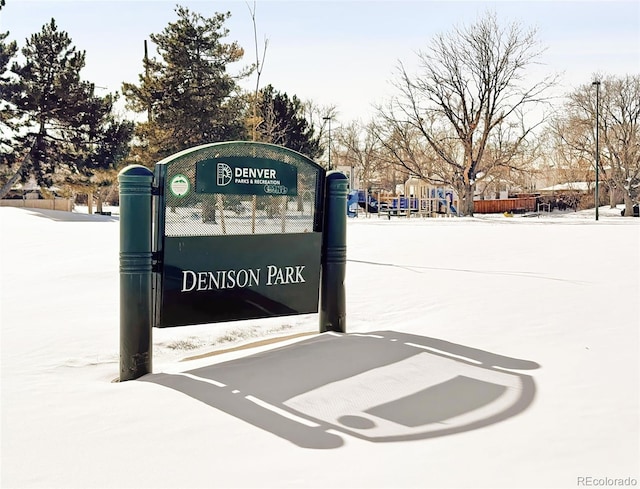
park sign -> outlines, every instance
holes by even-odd
[[[154,172],[141,165],[130,165],[119,172],[120,227],[120,381],[136,379],[152,371],[152,327],[168,327],[319,312],[319,332],[332,331],[344,333],[346,326],[345,281],[346,263],[346,209],[348,184],[346,176],[336,171],[328,172],[307,157],[281,146],[252,142],[228,142],[203,145],[180,152],[157,163]]]
[[[325,170],[301,154],[278,146],[259,143],[231,142],[200,146],[165,159],[156,165],[155,179],[158,185],[155,209],[155,249],[154,326],[168,327],[317,312],[322,240],[322,216]]]

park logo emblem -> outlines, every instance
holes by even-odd
[[[185,175],[181,174],[176,174],[171,180],[169,187],[172,194],[176,197],[182,197],[188,194],[191,186],[189,180]]]
[[[232,181],[233,175],[231,167],[225,163],[219,162],[217,165],[217,186],[227,186]]]

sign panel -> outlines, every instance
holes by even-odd
[[[323,236],[325,170],[305,156],[283,147],[264,143],[237,141],[208,144],[182,151],[157,163],[155,179],[159,189],[154,206],[155,211],[153,317],[154,327],[166,327],[212,323],[318,312]]]
[[[320,252],[322,233],[313,232],[297,234],[202,237],[166,237],[165,241],[161,306],[158,327],[165,327],[208,323],[275,316],[314,313],[318,311],[318,295],[320,276]]]
[[[250,158],[242,156],[225,156],[227,157],[201,160],[196,163],[196,192],[207,194],[268,195],[280,195],[293,196],[297,195],[297,167],[280,161],[264,158]]]

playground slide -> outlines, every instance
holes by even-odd
[[[369,202],[368,206],[366,206],[368,212],[371,213],[378,213],[378,202],[373,200]],[[358,202],[359,206],[364,209],[366,204],[363,202]]]
[[[456,214],[457,214],[457,211],[454,205],[450,203],[449,204],[449,209],[451,213]],[[447,201],[443,199],[444,200],[440,200],[440,204],[446,207],[447,205]]]
[[[348,193],[347,208],[347,217],[357,217],[358,199],[358,191],[352,191]]]
[[[370,213],[378,213],[379,209],[378,208],[378,201],[370,195],[368,198],[368,204],[367,201],[367,193],[363,190],[355,190],[351,192],[353,192],[356,196],[358,204],[362,209],[366,209]]]
[[[448,191],[446,196],[441,189],[438,189],[438,196],[440,199],[439,204],[445,206],[446,209],[447,205],[449,210],[452,213],[457,215],[457,211],[455,207],[451,202],[448,197],[451,195]]]

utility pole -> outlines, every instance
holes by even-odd
[[[332,117],[330,116],[326,116],[322,118],[324,119],[322,120],[328,121],[328,136],[329,140],[328,149],[328,170],[332,170],[331,161],[331,123]]]
[[[597,80],[591,84],[596,87],[596,117],[595,130],[596,142],[595,165],[595,220],[598,221],[599,219],[599,161],[599,96],[599,90],[601,82]]]
[[[144,40],[144,55],[145,77],[145,84],[147,85],[147,89],[149,89],[149,66],[148,55],[147,40]],[[147,104],[147,118],[148,116],[147,122],[152,122],[152,108],[151,99],[149,96]]]

